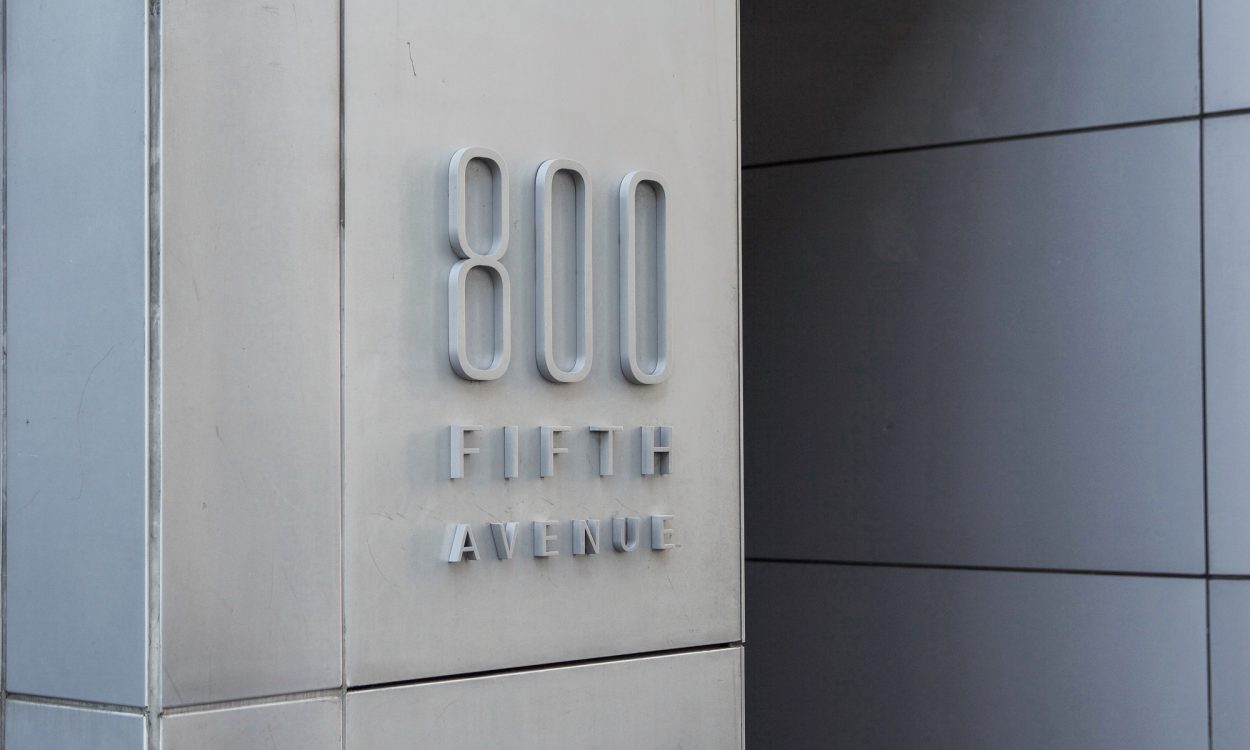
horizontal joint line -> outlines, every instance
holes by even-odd
[[[1059,136],[1101,132],[1198,121],[1212,115],[1193,114],[1187,115],[1136,121],[1014,134],[878,149],[873,149],[835,154],[744,164],[742,171],[838,161],[868,157],[911,153],[916,152],[1046,138]],[[1230,110],[1218,114],[1222,116],[1238,115],[1240,111]]]
[[[804,565],[824,565],[850,567],[867,567],[918,570],[939,570],[985,572],[1048,574],[1123,577],[1183,579],[1188,580],[1205,580],[1209,577],[1202,573],[1182,573],[1151,571],[1132,571],[1006,566],[955,564],[938,564],[845,560],[796,559],[764,557],[746,557],[746,562],[769,563],[784,563]]]

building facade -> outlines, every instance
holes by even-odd
[[[7,3],[5,739],[13,750],[287,748],[741,746],[743,729],[741,473],[738,232],[737,17],[734,2],[595,4],[312,2],[41,3]]]
[[[742,28],[748,735],[752,747],[985,748],[1238,748],[1250,745],[1247,482],[1247,324],[1250,182],[1250,4],[1240,0],[960,0],[953,2],[744,2]]]
[[[1247,493],[1250,235],[1250,0],[640,0],[630,3],[373,0],[6,1],[4,5],[4,356],[3,739],[12,750],[279,748],[989,748],[1226,750],[1250,746],[1250,497]]]

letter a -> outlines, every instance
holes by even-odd
[[[464,560],[472,561],[480,559],[476,543],[471,528],[468,524],[461,523],[456,525],[452,541],[451,549],[448,559],[450,563],[460,562]]]

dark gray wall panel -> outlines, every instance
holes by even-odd
[[[1212,119],[1204,123],[1205,237],[1206,289],[1208,475],[1211,572],[1216,573],[1250,573],[1250,455],[1250,209],[1250,117]]]
[[[745,436],[748,556],[1177,572],[1204,570],[1197,123],[1183,123],[753,170],[744,181]]]
[[[1204,109],[1209,112],[1250,106],[1250,0],[1203,0],[1203,67]]]
[[[1210,585],[1211,691],[1212,709],[1213,750],[1231,750],[1250,747],[1250,639],[1250,581],[1213,581]]]
[[[889,749],[1140,750],[1207,747],[1207,727],[1204,581],[1196,580],[1055,574],[946,571],[784,563],[748,563],[747,731],[749,747]]]
[[[6,704],[3,746],[9,750],[143,750],[146,746],[145,720],[143,715],[93,710],[9,700]]]
[[[1198,109],[1198,0],[836,0],[745,0],[741,3],[743,130],[744,159],[747,164],[1192,114]]]
[[[146,335],[146,5],[132,0],[106,0],[85,4],[62,1],[7,3],[7,371],[7,618],[5,658],[9,691],[143,706],[146,694],[146,501],[145,497]]]

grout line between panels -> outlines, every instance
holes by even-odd
[[[993,136],[983,138],[947,141],[888,148],[853,151],[844,153],[761,162],[742,165],[742,171],[831,162],[869,157],[911,153],[952,148],[1031,140],[1088,133],[1094,133],[1199,121],[1216,117],[1231,117],[1250,114],[1250,108],[1224,110],[1217,113],[1198,113],[1187,115],[1072,128]]]
[[[120,704],[106,703],[74,699],[44,696],[20,693],[7,693],[5,698],[18,702],[59,707],[70,709],[86,710],[125,714],[139,716],[147,716],[147,711],[146,707],[131,706]]]
[[[1189,580],[1206,580],[1207,576],[1202,573],[1178,573],[1151,571],[1132,571],[1034,567],[912,563],[846,560],[795,559],[763,557],[746,557],[747,562],[770,564],[774,563],[808,565],[816,565],[923,570],[1049,574],[1092,576],[1176,579]]]
[[[1205,116],[1198,124],[1198,203],[1200,314],[1200,341],[1202,444],[1203,509],[1204,569],[1207,578],[1204,588],[1204,605],[1205,631],[1204,635],[1208,750],[1214,749],[1211,619],[1211,557],[1209,455],[1208,424],[1206,285],[1205,142]],[[1205,66],[1203,29],[1204,23],[1204,0],[1198,0],[1198,45],[1198,87],[1199,111],[1205,115]]]
[[[339,551],[340,659],[339,686],[334,692],[339,698],[340,732],[340,749],[346,750],[347,736],[346,726],[347,722],[345,693],[347,672],[346,654],[347,618],[345,558],[346,550],[346,504],[345,391],[345,202],[345,1],[338,2],[338,146],[339,260],[338,309],[339,378],[338,423],[340,497],[339,502]]]
[[[1220,119],[1243,116],[1250,114],[1250,107],[1245,107],[1241,108],[1234,108],[1209,112],[1203,112],[1202,119]]]
[[[7,170],[8,163],[7,34],[7,0],[0,0],[0,747],[4,746],[7,696],[7,629],[8,483],[7,465],[8,405],[7,357],[8,245],[7,221],[8,195]]]
[[[318,690],[299,691],[247,698],[173,706],[165,708],[160,715],[162,719],[186,714],[231,709],[277,705],[309,700],[326,699],[342,699],[344,692],[342,686]]]
[[[518,674],[533,674],[568,668],[627,662],[640,659],[716,652],[743,646],[741,640],[722,643],[557,662],[537,664],[459,674],[441,675],[416,679],[354,685],[349,688],[336,687],[320,690],[285,693],[235,700],[183,705],[166,708],[162,714],[162,718],[185,714],[233,708],[279,704],[303,700],[328,699],[336,698],[341,700],[355,693],[381,689],[443,684],[469,680]]]
[[[1210,480],[1208,474],[1208,408],[1206,404],[1206,126],[1201,120],[1198,126],[1198,304],[1200,367],[1201,377],[1200,386],[1203,409],[1203,532],[1204,572],[1210,576],[1211,565]],[[1203,5],[1200,0],[1198,8],[1198,90],[1199,110],[1205,105],[1203,70]]]
[[[161,271],[162,231],[161,195],[162,51],[162,9],[159,0],[150,0],[147,9],[147,139],[148,153],[146,222],[148,245],[146,255],[147,272],[146,359],[146,439],[147,443],[146,504],[147,650],[146,654],[147,702],[145,713],[147,744],[149,750],[160,750],[162,733],[159,718],[163,697],[161,522],[162,497],[161,486],[162,455],[161,404],[162,375],[161,336],[161,308],[162,292]]]

